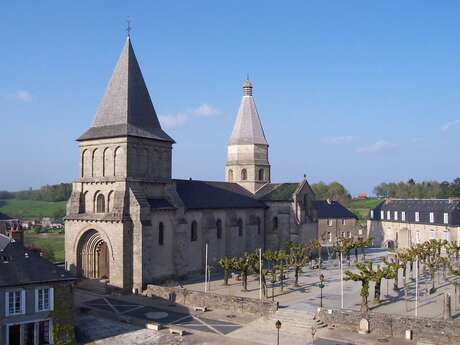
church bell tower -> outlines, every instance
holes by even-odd
[[[227,149],[227,159],[225,175],[226,182],[236,182],[252,193],[254,193],[264,185],[270,182],[270,165],[268,159],[268,145],[256,107],[253,96],[253,87],[251,82],[247,78],[243,85],[243,95],[235,123],[230,138]]]

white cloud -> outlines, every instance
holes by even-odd
[[[367,146],[356,149],[358,153],[373,153],[397,147],[398,146],[394,144],[384,140],[380,140],[376,142]]]
[[[220,114],[220,112],[218,109],[211,105],[206,103],[204,103],[199,106],[191,111],[192,114],[199,117],[212,117]]]
[[[24,102],[30,102],[32,99],[32,95],[29,91],[25,90],[17,90],[14,95],[15,99]]]
[[[162,126],[166,128],[176,128],[181,127],[186,124],[188,120],[188,116],[186,114],[180,113],[175,114],[177,115],[161,115],[159,116],[159,120]]]
[[[460,120],[455,120],[448,122],[441,126],[441,130],[443,131],[447,131],[451,129],[456,129],[460,128]]]
[[[324,139],[324,142],[330,144],[346,144],[352,142],[353,138],[352,136],[338,136],[336,137],[329,137]]]

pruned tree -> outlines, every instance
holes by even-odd
[[[216,260],[217,265],[221,268],[224,274],[224,285],[227,286],[228,286],[228,282],[229,274],[228,276],[229,271],[233,268],[233,265],[235,258],[231,257],[222,257]]]
[[[243,257],[235,258],[233,261],[233,269],[239,272],[241,275],[243,290],[243,291],[247,291],[247,278],[250,270],[252,266],[252,262],[253,258],[252,256],[245,253]]]
[[[361,307],[361,313],[367,313],[369,309],[368,305],[369,287],[369,283],[373,277],[372,262],[361,262],[356,265],[358,271],[356,272],[349,271],[349,270],[345,272],[345,280],[350,280],[358,282],[361,282],[361,290],[360,294],[362,298]]]
[[[310,252],[309,247],[304,244],[298,243],[292,243],[292,242],[288,244],[288,251],[287,258],[289,266],[294,269],[295,280],[294,285],[296,287],[300,286],[298,285],[299,274],[304,266],[309,262],[309,258]]]

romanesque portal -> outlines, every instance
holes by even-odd
[[[93,229],[87,231],[80,240],[78,247],[78,271],[81,277],[92,279],[108,279],[110,271],[109,256],[109,252],[107,244],[102,238],[99,232]]]

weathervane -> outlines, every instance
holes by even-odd
[[[131,25],[131,20],[129,16],[128,15],[127,23],[127,27],[126,32],[127,30],[128,37],[130,37],[130,33],[132,28]]]

